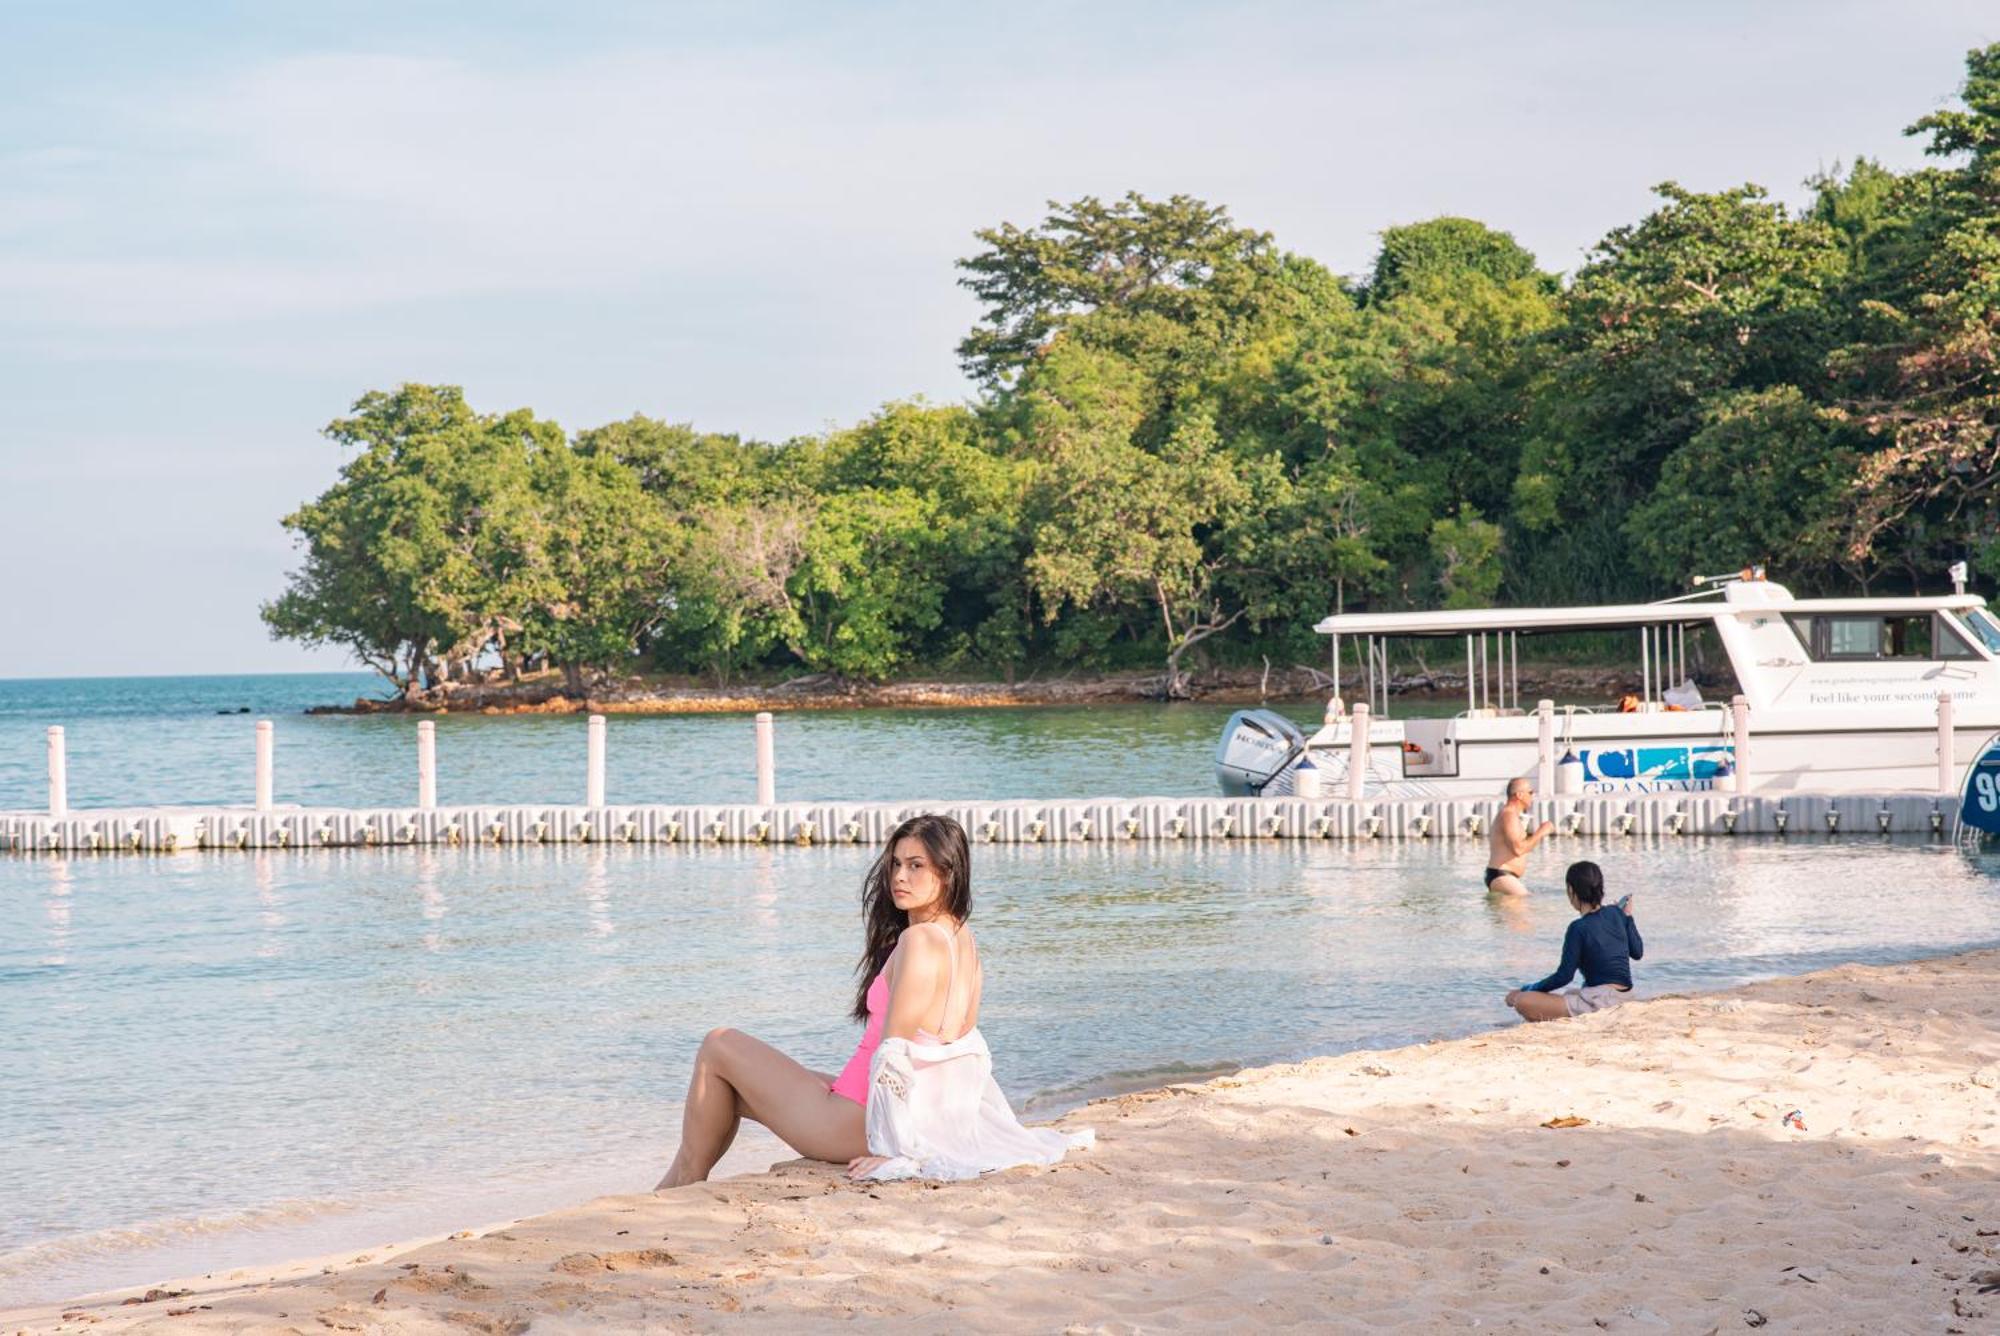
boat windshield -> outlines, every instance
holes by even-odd
[[[1989,653],[2000,655],[2000,621],[1996,621],[1993,615],[1984,609],[1974,608],[1959,611],[1957,615],[1967,628],[1974,633]]]

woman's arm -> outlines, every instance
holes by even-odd
[[[1552,992],[1565,986],[1572,979],[1580,965],[1580,953],[1583,919],[1579,917],[1573,920],[1566,931],[1559,965],[1556,971],[1546,978],[1527,987],[1525,991],[1540,992]]]
[[[882,1034],[883,1039],[914,1040],[942,988],[948,963],[946,943],[937,932],[912,927],[904,930],[890,977],[890,1000]]]
[[[1627,940],[1628,956],[1633,960],[1643,959],[1644,949],[1643,942],[1635,921],[1628,914],[1625,919],[1625,927]]]

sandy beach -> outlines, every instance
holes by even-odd
[[[395,1332],[795,1329],[858,1319],[911,1331],[1138,1331],[1272,1328],[1845,1332],[1994,1330],[1999,1311],[2000,1237],[2000,950],[1899,965],[1843,968],[1706,995],[1650,997],[1605,1014],[1387,1051],[1353,1053],[1097,1101],[1061,1121],[1098,1129],[1099,1146],[1051,1169],[1013,1172],[969,1184],[850,1185],[832,1167],[800,1162],[665,1195],[625,1195],[420,1245],[196,1279],[4,1314],[0,1330]]]

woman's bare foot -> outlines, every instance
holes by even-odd
[[[666,1174],[655,1187],[654,1192],[662,1192],[685,1186],[697,1182],[705,1181],[706,1175],[696,1176],[686,1174],[682,1168],[678,1154]]]

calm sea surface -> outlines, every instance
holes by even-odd
[[[0,681],[0,810],[46,806],[46,727],[64,726],[72,807],[250,802],[254,795],[254,724],[261,717],[275,721],[275,801],[315,806],[379,806],[415,803],[415,720],[397,716],[303,715],[305,708],[379,694],[379,680],[368,673],[265,676]],[[1232,707],[1189,703],[1017,709],[810,711],[777,715],[778,796],[783,800],[875,800],[1214,794],[1213,751]],[[446,805],[584,801],[585,716],[436,716],[440,802]],[[753,722],[747,714],[677,716],[611,716],[608,727],[607,798],[617,804],[753,801],[755,795]],[[1317,704],[1288,707],[1300,721],[1317,724]]]
[[[826,1070],[846,1059],[863,850],[851,848],[482,847],[0,859],[0,1303],[344,1250],[506,1218],[604,1192],[649,1188],[671,1153],[690,1054],[707,1028],[735,1024]],[[1253,1063],[1474,1031],[1508,1021],[1499,994],[1552,968],[1569,912],[1552,887],[1566,858],[1599,858],[1615,892],[1636,891],[1649,954],[1638,970],[1642,992],[1707,988],[1852,960],[1883,961],[2000,942],[2000,865],[1924,844],[1851,839],[1576,842],[1536,855],[1529,905],[1498,909],[1479,890],[1480,847],[1436,844],[1019,847],[976,851],[974,923],[987,958],[984,1029],[1009,1095],[1043,1114],[1106,1091]],[[807,794],[1202,792],[1219,709],[800,716],[781,720],[781,776]],[[72,768],[98,803],[234,797],[248,787],[248,718],[216,717],[214,679],[195,685],[1,684],[0,746],[14,805],[38,801],[41,726],[51,704],[104,763]],[[580,720],[440,720],[468,788],[491,766],[484,800],[548,796],[558,780],[580,787]],[[614,721],[614,774],[662,799],[750,783],[746,767],[705,755],[720,746],[748,758],[747,720]],[[324,800],[367,801],[409,729],[399,721],[288,718],[281,707],[354,689],[338,680],[284,687],[242,702],[277,719],[294,758],[322,761]],[[747,1134],[737,1168],[771,1157],[774,1147]],[[161,691],[186,704],[149,715],[135,701]]]

